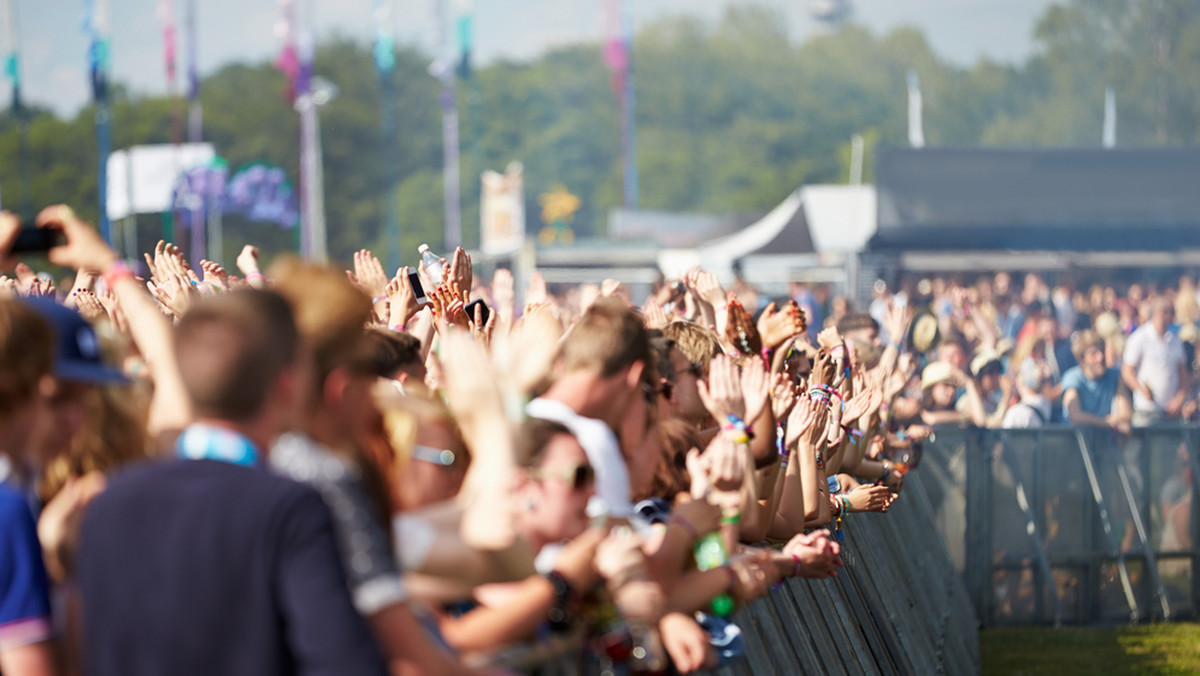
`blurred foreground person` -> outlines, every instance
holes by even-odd
[[[91,675],[282,674],[383,674],[386,670],[366,626],[351,603],[329,513],[316,490],[263,471],[264,454],[278,435],[292,426],[312,390],[311,363],[286,301],[272,292],[239,291],[197,302],[176,325],[175,341],[184,384],[198,419],[179,437],[177,453],[187,458],[143,466],[114,477],[107,491],[94,501],[85,518],[80,547],[78,582],[84,606],[84,661]]]

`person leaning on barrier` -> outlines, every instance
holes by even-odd
[[[1098,334],[1091,330],[1082,330],[1072,336],[1072,350],[1078,363],[1063,375],[1063,403],[1068,423],[1078,426],[1107,426],[1124,433],[1129,433],[1131,409],[1128,397],[1121,389],[1120,369],[1105,366],[1105,344]]]

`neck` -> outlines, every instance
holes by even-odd
[[[325,410],[318,408],[307,412],[306,421],[302,430],[313,440],[331,449],[337,449],[343,447],[344,436],[336,419]]]
[[[236,422],[213,418],[200,417],[196,419],[194,423],[218,427],[238,433],[250,440],[260,452],[265,455],[269,450],[271,444],[277,435],[277,430],[270,421],[260,417],[246,422]]]
[[[540,534],[532,522],[533,520],[527,512],[516,524],[516,533],[518,538],[527,544],[535,555],[549,542],[545,537]]]
[[[542,397],[562,403],[581,416],[602,420],[611,426],[615,426],[619,420],[613,401],[600,386],[600,379],[594,372],[581,371],[562,375]]]

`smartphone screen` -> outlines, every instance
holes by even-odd
[[[475,309],[477,306],[481,308],[480,317],[482,323],[486,324],[490,315],[490,310],[486,303],[481,299],[477,299],[469,304],[464,308],[468,318],[473,322],[475,319]]]
[[[419,274],[415,271],[409,271],[409,280],[417,302],[422,305],[429,303],[429,300],[420,282]]]

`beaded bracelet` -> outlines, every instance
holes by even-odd
[[[126,279],[131,279],[135,276],[128,264],[121,260],[117,260],[103,273],[102,278],[106,286],[111,290],[117,282]]]

